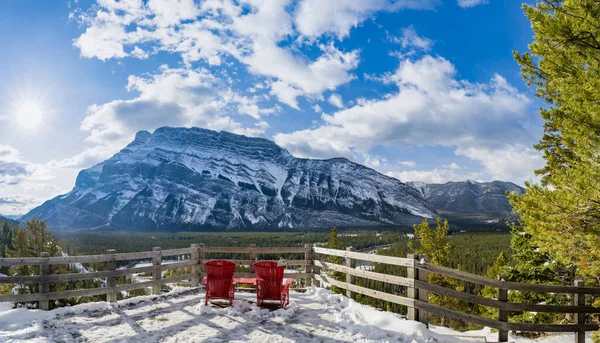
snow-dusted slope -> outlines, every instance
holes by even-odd
[[[11,304],[0,303],[0,342],[124,342],[181,342],[265,342],[382,343],[395,342],[418,343],[457,343],[497,341],[497,334],[488,329],[478,331],[461,333],[441,327],[434,327],[430,331],[421,323],[403,319],[393,313],[379,311],[324,289],[315,288],[305,293],[291,293],[291,302],[287,309],[271,310],[257,308],[254,304],[255,294],[237,292],[233,307],[204,306],[204,292],[180,287],[164,295],[138,297],[111,304],[104,302],[83,304],[49,311],[29,310],[24,308],[12,309]],[[556,335],[539,340],[531,340],[511,335],[510,341],[520,343],[552,343],[573,342],[573,333]]]
[[[23,217],[44,219],[49,227],[70,228],[88,228],[106,226],[128,229],[193,229],[208,228],[231,229],[276,228],[282,229],[326,227],[334,225],[373,225],[388,224],[409,225],[436,214],[435,210],[411,187],[374,170],[341,158],[326,160],[298,159],[269,140],[195,128],[178,128],[162,127],[152,133],[142,131],[137,134],[135,140],[113,157],[89,169],[81,171],[73,191],[48,201]]]
[[[409,182],[408,184],[412,186],[432,205],[438,210],[456,213],[490,215],[505,215],[511,212],[512,209],[506,197],[506,192],[515,192],[518,194],[523,194],[525,189],[510,182],[499,181],[485,182],[477,182],[469,180],[458,182],[448,182],[444,184],[428,184],[420,182]]]

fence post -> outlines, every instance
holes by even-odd
[[[500,275],[498,280],[502,281],[502,286],[498,290],[498,300],[502,302],[508,302],[508,290],[504,286],[504,282],[507,282],[508,277],[504,275]],[[498,342],[508,342],[508,335],[509,331],[504,329],[498,329]],[[500,309],[498,311],[498,320],[501,322],[508,322],[508,311]]]
[[[112,303],[117,301],[117,293],[113,290],[110,289],[115,286],[116,286],[117,282],[117,278],[115,275],[107,277],[106,281],[108,290],[107,293],[107,302]],[[105,252],[109,255],[111,255],[111,260],[107,261],[107,271],[116,271],[116,249],[109,249]]]
[[[419,258],[417,254],[408,254],[407,258],[414,261],[413,267],[407,267],[407,278],[415,280],[418,280],[419,276],[419,272],[416,267],[416,263],[418,263],[418,258]],[[408,307],[407,312],[407,316],[409,320],[415,321],[419,320],[419,310],[415,306],[411,307]],[[415,286],[413,282],[413,286],[407,288],[407,298],[415,300],[419,300],[419,295],[418,291]]]
[[[159,282],[157,281],[161,279],[161,248],[159,247],[154,247],[152,248],[153,254],[153,278],[156,282],[153,286],[153,294],[161,294],[161,284],[157,283]]]
[[[206,252],[204,249],[205,245],[204,243],[198,243],[200,256],[199,275],[199,282],[202,282],[203,278],[204,270],[204,265],[206,257]]]
[[[428,283],[428,271],[423,269],[418,269],[417,267],[417,271],[416,275],[421,282]],[[428,327],[428,312],[424,310],[420,309],[418,315],[418,320],[422,323]],[[423,289],[418,289],[418,299],[423,302],[428,302],[428,291]],[[419,255],[419,261],[415,261],[415,264],[420,263],[423,261],[428,261],[428,258],[426,254]]]
[[[200,265],[199,256],[199,245],[197,244],[191,244],[191,259],[194,263],[191,267],[192,278],[191,279],[191,287],[198,287],[199,285],[199,263]]]
[[[50,266],[47,261],[49,257],[49,253],[45,252],[41,252],[39,256],[47,262],[45,263],[40,264],[40,276],[50,275]],[[49,293],[49,282],[40,282],[39,287],[40,293]],[[49,310],[49,300],[39,300],[39,309],[44,310]]]
[[[352,258],[346,257],[346,267],[353,269],[357,268],[356,267],[356,260]],[[354,285],[356,281],[356,277],[353,275],[348,274],[350,273],[346,273],[346,283],[353,285]],[[346,290],[346,296],[349,298],[356,300],[356,293],[352,291],[348,290]],[[351,252],[355,251],[355,248],[351,247],[347,247],[346,250]]]
[[[254,249],[256,248],[256,244],[249,244],[250,252],[250,254],[249,255],[251,260],[256,261],[256,253]],[[250,272],[253,273],[254,271],[254,269],[253,264],[250,264]]]
[[[312,256],[313,270],[313,284],[317,287],[321,287],[321,282],[315,278],[315,275],[321,275],[321,267],[317,266],[316,267],[315,261],[320,260],[320,254],[319,254],[314,251],[314,247],[315,246],[311,247]]]
[[[574,296],[574,306],[585,306],[585,294],[576,293]],[[575,333],[575,343],[585,343],[585,331],[581,330],[577,330]],[[576,324],[585,324],[585,320],[586,314],[584,313],[576,313]],[[575,287],[584,287],[584,280],[577,280],[573,283]]]
[[[312,259],[312,245],[310,244],[305,244],[304,247],[306,248],[305,255],[305,262],[310,264],[305,265],[305,273],[309,274],[312,273],[313,264]],[[305,287],[307,288],[311,286],[312,276],[308,276],[305,280]]]

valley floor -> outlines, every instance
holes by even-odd
[[[485,342],[485,336],[492,342],[497,336],[486,329],[478,332],[459,333],[443,328],[426,329],[421,323],[405,320],[392,313],[381,312],[324,289],[315,288],[305,293],[291,293],[292,301],[287,309],[272,311],[258,308],[252,303],[256,296],[251,293],[237,293],[233,308],[223,308],[204,305],[204,292],[186,288],[176,288],[168,294],[133,298],[113,304],[102,302],[85,304],[48,311],[20,309],[11,309],[10,304],[0,304],[0,342],[221,342],[361,342],[401,342],[420,343]],[[543,343],[573,342],[572,334],[543,339]],[[533,341],[511,337],[511,341],[526,343]],[[448,335],[464,335],[473,337],[456,338]]]

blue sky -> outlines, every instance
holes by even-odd
[[[323,158],[343,156],[405,181],[444,182],[454,180],[509,180],[522,185],[544,161],[532,145],[541,137],[540,103],[522,81],[519,70],[512,57],[512,50],[525,51],[533,33],[518,1],[482,0],[273,0],[131,0],[7,1],[0,2],[0,117],[0,214],[22,213],[48,199],[71,189],[78,171],[106,159],[128,143],[138,130],[151,130],[161,126],[197,126],[272,139],[298,157]]]

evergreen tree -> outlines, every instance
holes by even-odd
[[[26,223],[24,228],[19,228],[13,238],[13,250],[9,250],[7,255],[12,258],[29,257],[39,257],[41,252],[46,252],[51,256],[61,256],[62,250],[62,242],[57,238],[53,237],[51,232],[47,230],[44,221],[32,219]],[[11,267],[10,272],[12,276],[24,276],[39,275],[39,266],[31,266],[25,265],[23,266],[15,266]],[[38,292],[39,284],[29,284],[24,287],[19,288],[20,292],[31,293]],[[68,272],[64,265],[50,265],[51,273],[55,274]],[[60,283],[50,283],[50,292],[60,291],[65,289],[66,283],[62,282]]]
[[[441,222],[441,218],[436,218],[436,227],[431,229],[426,218],[420,225],[414,225],[415,236],[419,241],[420,247],[415,249],[412,241],[409,241],[409,248],[415,252],[421,254],[426,254],[430,263],[442,266],[448,267],[450,254],[453,247],[448,238],[448,233],[450,229],[448,221]],[[469,311],[467,303],[459,301],[453,298],[430,293],[429,298],[430,303],[447,308],[465,312]],[[435,273],[430,273],[428,282],[448,288],[460,291],[464,291],[464,284],[460,281]],[[429,321],[433,324],[445,326],[450,326],[457,329],[467,327],[466,323],[442,316],[431,314]]]
[[[563,265],[575,264],[578,275],[600,279],[600,184],[600,104],[600,37],[600,7],[596,0],[543,0],[534,6],[524,5],[526,15],[530,21],[535,35],[534,40],[529,46],[529,52],[523,54],[513,53],[528,84],[536,89],[536,95],[546,101],[548,106],[539,110],[545,122],[544,127],[545,134],[536,148],[543,151],[546,165],[536,172],[542,177],[541,185],[526,183],[526,192],[523,196],[509,195],[510,200],[526,233],[531,235],[532,242]]]
[[[335,226],[329,234],[328,247],[330,249],[334,249],[339,250],[340,246],[337,229]],[[334,271],[329,274],[332,278],[336,280],[345,282],[346,277],[344,273]],[[329,259],[330,262],[336,264],[343,264],[343,258],[339,256],[330,256]],[[336,286],[332,286],[331,289],[333,292],[344,294],[345,291]]]
[[[486,272],[486,277],[497,280],[500,275],[504,275],[508,272],[509,264],[509,259],[505,252],[501,251],[494,263]],[[482,316],[489,317],[487,318],[497,319],[498,315],[498,309],[481,306],[478,306],[478,309]],[[481,295],[493,299],[498,299],[498,292],[497,288],[488,286],[484,286],[481,291]]]

